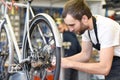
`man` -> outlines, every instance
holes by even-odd
[[[82,50],[80,53],[70,57],[64,58],[62,58],[61,65],[62,68],[71,68],[85,72],[93,74],[98,74],[103,75],[105,76],[105,80],[120,80],[120,25],[116,22],[109,18],[104,17],[99,15],[95,15],[93,16],[88,6],[87,5],[84,0],[69,0],[65,5],[63,10],[63,14],[62,15],[65,23],[68,27],[71,32],[76,32],[74,33],[82,34]],[[92,53],[93,47],[99,50],[100,52],[100,57],[99,55],[100,61],[96,63],[87,63],[87,62],[90,58]]]

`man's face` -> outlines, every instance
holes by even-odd
[[[72,17],[71,15],[67,14],[67,15],[64,19],[65,24],[68,26],[69,30],[69,31],[79,34],[83,34],[85,31],[86,30],[88,29],[88,26],[85,26],[82,21],[77,20]]]

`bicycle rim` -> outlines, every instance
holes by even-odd
[[[45,79],[49,80],[48,77],[51,76],[52,80],[57,80],[59,79],[60,67],[60,48],[56,46],[55,36],[53,35],[55,35],[52,30],[51,26],[52,26],[49,22],[44,16],[38,15],[31,21],[30,26],[30,39],[33,50],[33,52],[30,51],[32,50],[30,50],[28,42],[27,37],[26,37],[24,45],[24,56],[23,56],[24,58],[31,57],[31,62],[29,62],[26,64],[25,65],[25,69],[29,79],[32,80],[36,80],[34,79],[41,80],[47,80]],[[55,66],[51,65],[53,61],[54,59],[56,64]]]

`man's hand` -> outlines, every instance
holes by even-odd
[[[71,68],[71,65],[72,61],[65,58],[61,58],[61,67],[64,68]]]

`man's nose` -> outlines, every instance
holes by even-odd
[[[72,32],[74,31],[74,28],[69,27],[69,31]]]

